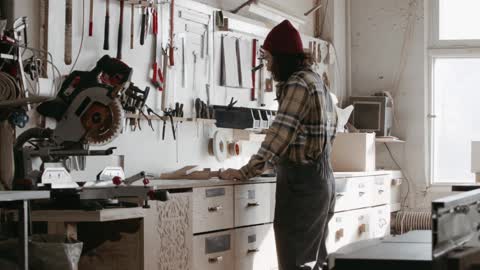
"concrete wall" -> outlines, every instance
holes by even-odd
[[[388,144],[393,156],[411,181],[409,207],[422,208],[428,207],[429,200],[425,198],[426,191],[425,130],[425,123],[424,58],[425,35],[424,6],[423,0],[364,0],[362,1],[351,1],[351,57],[352,95],[370,95],[378,91],[389,91],[393,93],[395,104],[395,122],[393,135],[405,140],[406,144]],[[385,145],[377,145],[378,149],[377,164],[381,167],[395,167]],[[413,28],[407,27],[411,19]],[[406,48],[402,56],[402,47]]]
[[[214,126],[190,123],[180,124],[177,142],[172,139],[170,127],[167,123],[166,140],[162,142],[161,131],[163,123],[159,122],[154,123],[154,133],[143,121],[143,130],[134,132],[126,131],[115,140],[110,146],[118,147],[116,154],[125,155],[126,174],[133,174],[141,170],[145,170],[157,173],[166,170],[180,167],[186,165],[199,165],[215,169],[222,167],[233,167],[237,168],[245,164],[249,158],[259,148],[259,143],[243,143],[245,152],[241,157],[233,158],[223,163],[217,162],[215,158],[207,155],[208,140],[216,130]],[[84,47],[75,69],[80,70],[87,70],[91,68],[99,57],[106,53],[115,56],[118,21],[118,5],[117,1],[111,1],[110,44],[112,49],[108,52],[102,51],[103,37],[103,25],[105,2],[100,0],[95,0],[96,7],[94,23],[94,37],[84,36]],[[71,66],[63,65],[63,49],[64,1],[58,0],[50,0],[50,18],[49,49],[53,54],[55,63],[64,75],[69,73]],[[133,81],[140,87],[148,86],[148,76],[152,43],[152,38],[148,39],[143,47],[138,46],[138,35],[134,50],[128,49],[128,35],[124,33],[124,61],[134,68]],[[345,6],[334,2],[345,3],[345,0],[340,1],[330,1],[327,19],[333,21],[326,24],[326,33],[333,33],[331,37],[335,44],[340,66],[339,70],[345,70]],[[81,9],[83,1],[74,1],[73,28],[73,54],[74,59],[79,47],[83,25]],[[299,17],[303,17],[303,13],[312,7],[314,1],[309,0],[295,1],[286,1],[274,0],[273,2],[280,8]],[[38,21],[38,0],[15,0],[15,16],[28,15],[32,22]],[[219,95],[223,98],[217,98],[219,104],[233,96],[240,99],[239,106],[250,105],[243,100],[248,100],[249,91],[242,89],[221,89],[213,96]],[[199,1],[217,8],[229,10],[237,6],[244,1],[238,0],[221,1],[215,0]],[[301,27],[300,31],[308,35],[313,35],[313,16],[309,16],[305,25]],[[130,9],[126,8],[125,17],[125,32],[129,32],[130,14]],[[158,94],[154,93],[149,100],[149,106],[158,107]],[[96,164],[87,161],[87,167],[93,168],[88,177],[96,173]],[[85,3],[86,20],[84,31],[87,31],[89,1]],[[33,35],[38,34],[38,24],[33,23],[30,29]],[[268,104],[274,106],[274,93],[267,95]],[[341,22],[341,28],[336,30],[334,20]],[[340,84],[344,84],[345,73],[339,76]],[[263,19],[269,28],[273,24]],[[38,36],[33,38],[38,45]],[[239,15],[245,15],[247,11],[242,11]],[[228,137],[230,131],[226,131]],[[138,21],[141,16],[137,15]],[[261,20],[261,18],[250,18]]]

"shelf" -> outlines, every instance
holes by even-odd
[[[128,113],[124,116],[128,119],[134,119],[160,121],[170,121],[170,118],[166,116],[160,117],[152,115],[146,117],[142,115]],[[216,124],[216,120],[215,119],[211,119],[191,118],[187,118],[173,117],[173,121],[176,122],[195,122],[199,123]]]
[[[383,137],[378,138],[378,137],[374,140],[378,143],[405,143],[405,141],[396,138],[390,137],[385,137],[381,138]]]

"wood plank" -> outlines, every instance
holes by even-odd
[[[145,210],[139,206],[134,208],[126,208],[110,209],[106,209],[95,211],[71,210],[44,210],[32,211],[32,221],[55,222],[103,222],[129,219],[142,218],[145,216]]]

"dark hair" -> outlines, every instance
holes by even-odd
[[[294,73],[302,70],[312,65],[312,56],[308,53],[301,53],[299,54],[273,54],[271,71],[274,80],[278,82],[283,82],[287,81],[290,77]]]

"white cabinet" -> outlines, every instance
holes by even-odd
[[[335,212],[345,211],[347,210],[368,207],[371,205],[373,198],[373,177],[359,177],[357,178],[346,178],[336,179],[336,199]]]
[[[370,209],[362,209],[336,213],[330,221],[329,224],[329,232],[326,243],[328,252],[331,253],[346,245],[362,240],[370,239],[371,231],[371,226]]]
[[[265,184],[255,184],[239,185],[235,186],[234,192],[235,222],[235,227],[239,227],[274,222],[271,218],[271,184],[267,183]]]
[[[370,217],[371,233],[371,238],[379,238],[390,235],[390,224],[391,216],[390,205],[385,205],[376,207],[370,209],[371,211]]]
[[[234,233],[232,230],[223,231],[221,232],[201,235],[193,236],[193,270],[233,270],[234,261],[235,261],[234,247],[235,243]]]
[[[388,175],[378,175],[380,176],[375,176],[374,179],[372,194],[373,200],[372,204],[375,205],[380,205],[389,204],[390,200],[391,192],[391,186],[392,180],[390,176]]]
[[[277,260],[273,227],[270,223],[265,225],[261,225],[237,229],[235,231],[235,270],[269,270],[277,268]]]
[[[193,234],[198,233],[233,228],[234,218],[233,195],[233,186],[219,186],[221,187],[201,188],[195,188],[193,191]]]

